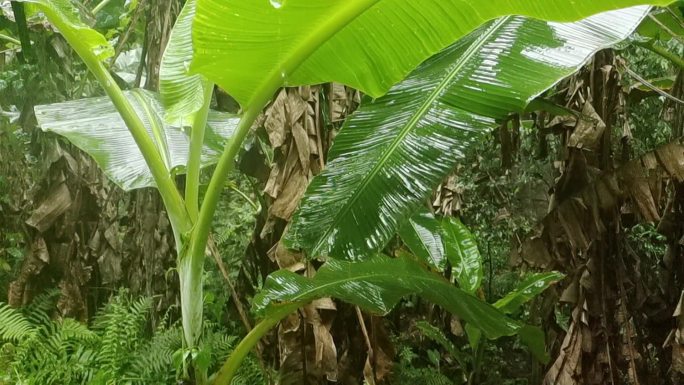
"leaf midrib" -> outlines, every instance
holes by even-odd
[[[479,37],[477,41],[472,44],[461,57],[457,63],[449,73],[437,86],[429,95],[399,134],[392,142],[389,147],[383,154],[379,160],[367,175],[363,179],[360,186],[352,195],[347,202],[338,216],[334,217],[333,222],[327,227],[325,231],[320,237],[312,250],[312,254],[317,255],[327,239],[340,222],[349,212],[364,191],[384,166],[387,161],[394,153],[407,136],[427,113],[433,104],[440,96],[443,90],[446,89],[454,78],[473,56],[479,51],[511,16],[498,19],[490,28],[488,32]]]

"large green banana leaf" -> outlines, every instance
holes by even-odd
[[[166,121],[176,121],[184,119],[191,121],[190,116],[202,108],[204,104],[205,88],[211,86],[203,76],[197,74],[191,75],[188,72],[193,53],[192,44],[192,23],[195,13],[196,0],[188,0],[178,17],[163,56],[160,68],[160,80],[159,89],[162,102],[166,109]]]
[[[332,260],[323,265],[312,279],[284,270],[273,273],[268,277],[263,289],[255,298],[253,304],[258,316],[267,317],[272,314],[279,314],[279,307],[290,307],[294,303],[307,303],[318,298],[333,297],[358,306],[368,311],[382,315],[391,311],[401,298],[414,293],[457,315],[464,320],[477,325],[490,338],[516,334],[522,325],[506,316],[494,307],[455,286],[438,274],[427,271],[421,264],[409,258],[392,259],[385,256],[377,256],[361,262],[352,262]]]
[[[36,116],[40,127],[44,130],[54,132],[65,137],[75,145],[93,157],[98,164],[110,179],[126,191],[156,185],[143,156],[121,116],[108,97],[97,97],[35,107]],[[182,173],[187,162],[189,149],[189,137],[184,131],[187,127],[175,126],[164,121],[164,111],[157,94],[144,90],[125,91],[126,96],[142,120],[160,152],[168,170]],[[226,139],[231,136],[239,119],[229,114],[211,111],[207,127],[203,155],[203,165],[215,163],[219,157]]]
[[[385,96],[373,101],[366,99],[359,110],[345,124],[329,153],[330,160],[326,170],[313,180],[294,217],[285,239],[291,247],[305,250],[310,257],[329,256],[335,258],[359,259],[383,247],[396,232],[403,220],[411,215],[462,157],[465,149],[479,140],[512,112],[521,112],[531,100],[577,70],[598,50],[623,40],[637,27],[648,11],[649,7],[634,7],[627,9],[603,13],[575,23],[549,23],[523,17],[505,17],[489,23],[426,62],[404,81],[396,86]]]
[[[375,97],[381,96],[425,60],[488,21],[507,15],[520,15],[555,21],[575,21],[596,13],[644,4],[668,5],[672,0],[472,0],[315,0],[198,0],[196,17],[193,27],[195,54],[191,67],[228,91],[245,109],[279,86],[312,84],[333,81],[344,83]]]

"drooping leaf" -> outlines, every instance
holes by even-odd
[[[104,36],[87,25],[81,20],[78,8],[69,0],[14,0],[34,4],[38,10],[42,12],[48,17],[50,21],[68,41],[72,44],[74,49],[78,52],[90,52],[96,56],[99,60],[105,60],[113,55],[114,50]]]
[[[622,40],[636,28],[648,11],[648,7],[637,7],[597,15],[576,23],[549,23],[522,17],[505,17],[484,26],[425,63],[387,95],[374,101],[366,99],[359,110],[345,124],[329,153],[330,160],[325,171],[312,181],[294,217],[285,241],[290,247],[305,250],[310,257],[327,256],[335,258],[358,259],[383,247],[407,217],[412,214],[462,157],[466,148],[479,140],[512,112],[521,112],[531,100],[577,70],[596,51]]]
[[[46,131],[54,132],[65,137],[75,145],[92,156],[109,178],[126,191],[146,187],[154,187],[155,183],[150,171],[138,147],[120,115],[107,97],[98,97],[34,107],[40,128]],[[169,171],[186,166],[189,150],[189,139],[183,128],[163,122],[164,111],[157,94],[144,90],[125,91],[126,96],[144,122],[148,132],[160,151]],[[215,163],[226,139],[230,137],[239,119],[226,113],[212,112],[208,124],[203,157],[204,166]],[[184,172],[177,169],[178,174]]]
[[[166,109],[166,120],[172,122],[181,119],[186,119],[200,109],[204,103],[205,88],[210,86],[209,82],[200,75],[188,73],[189,68],[193,53],[192,44],[192,21],[195,14],[196,0],[188,0],[178,17],[162,59],[160,70],[160,80],[159,89],[162,102]]]
[[[532,274],[527,277],[512,291],[495,303],[494,306],[507,314],[516,312],[522,305],[539,295],[551,286],[564,278],[564,274],[557,272],[540,273]]]
[[[432,302],[457,315],[462,319],[477,325],[490,339],[515,334],[522,326],[505,316],[497,309],[462,290],[454,286],[440,275],[428,271],[419,263],[409,258],[392,259],[385,256],[377,256],[360,262],[349,262],[337,260],[330,260],[320,268],[314,278],[307,278],[286,270],[275,272],[269,276],[263,289],[254,299],[254,306],[258,315],[267,317],[271,314],[277,314],[280,307],[290,307],[294,303],[304,304],[321,297],[333,297],[358,306],[368,311],[383,315],[392,310],[402,297],[412,294],[416,294]]]
[[[482,259],[475,238],[468,228],[457,218],[451,217],[442,219],[442,230],[444,235],[443,239],[447,257],[453,268],[454,276],[460,287],[467,292],[474,293],[480,288],[483,277],[483,272]]]
[[[517,288],[503,298],[492,305],[506,314],[514,313],[519,309],[521,305],[539,295],[553,284],[564,278],[562,273],[554,272],[544,273],[532,274],[520,283]],[[517,332],[521,342],[527,346],[536,359],[543,363],[549,362],[549,356],[546,350],[544,333],[540,328],[528,325],[526,325]],[[476,324],[470,323],[466,325],[465,329],[471,348],[477,349],[481,339],[481,332]]]
[[[679,1],[666,8],[659,9],[653,12],[652,15],[645,19],[636,32],[641,36],[650,39],[658,39],[664,41],[670,40],[673,38],[680,38],[684,37],[684,25],[682,21],[684,18],[680,10],[684,2]]]
[[[279,86],[313,84],[334,81],[346,84],[375,97],[381,96],[422,62],[486,22],[499,17],[513,14],[558,21],[574,21],[601,12],[643,4],[668,5],[672,0],[517,0],[430,0],[416,1],[394,0],[198,0],[196,18],[193,28],[195,52],[192,68],[225,89],[245,108]]]
[[[443,272],[446,266],[445,248],[443,243],[440,223],[430,211],[426,210],[422,210],[411,217],[407,223],[399,229],[398,233],[402,240],[411,251],[411,252],[434,268],[439,272]]]
[[[548,364],[550,357],[546,350],[545,337],[544,331],[538,327],[528,325],[524,325],[518,333],[518,336],[521,342],[529,348],[533,356],[539,361],[544,364]]]

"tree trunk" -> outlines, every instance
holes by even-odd
[[[128,287],[131,294],[154,297],[157,309],[164,309],[178,303],[178,280],[175,274],[167,274],[176,261],[172,232],[158,192],[152,188],[125,193],[106,179],[93,160],[76,148],[51,134],[43,134],[36,126],[31,113],[29,118],[22,119],[24,131],[32,132],[31,150],[39,161],[39,169],[43,171],[39,181],[31,185],[30,193],[26,187],[14,190],[11,198],[26,216],[14,222],[13,229],[7,231],[19,231],[17,223],[26,222],[26,250],[20,271],[9,287],[8,302],[14,306],[26,305],[36,294],[56,286],[62,291],[57,307],[61,315],[86,320],[120,287]],[[157,90],[160,60],[176,16],[180,9],[180,2],[175,0],[153,0],[147,2],[147,22],[145,47],[146,87]],[[26,166],[18,165],[18,169],[34,174]],[[21,181],[27,178],[19,176],[13,178]]]

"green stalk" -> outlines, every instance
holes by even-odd
[[[186,210],[183,200],[169,172],[152,140],[148,134],[144,124],[134,109],[103,64],[95,55],[87,45],[82,42],[77,29],[71,28],[51,7],[38,5],[52,23],[61,33],[84,62],[108,95],[125,122],[152,173],[165,205],[173,228],[177,244],[181,245],[181,235],[191,229],[191,222]]]
[[[242,363],[249,353],[264,336],[283,319],[303,305],[305,303],[295,303],[286,305],[279,309],[255,326],[248,335],[244,337],[221,368],[216,374],[210,385],[227,385],[231,384],[232,380]]]
[[[92,14],[95,15],[101,11],[104,7],[112,1],[113,0],[103,0],[92,10]]]
[[[189,248],[189,256],[194,260],[192,264],[195,274],[201,275],[204,257],[204,253],[208,240],[211,224],[223,186],[234,166],[235,159],[253,123],[278,89],[282,86],[287,74],[295,71],[314,51],[350,22],[376,4],[380,0],[365,0],[351,2],[330,18],[312,31],[308,38],[303,40],[281,68],[274,69],[264,77],[265,81],[260,89],[245,107],[244,113],[234,136],[227,145],[225,150],[220,159],[211,180],[192,235]]]
[[[21,45],[21,42],[18,40],[12,37],[5,34],[0,33],[0,40],[4,40],[14,44],[17,45]]]
[[[24,4],[12,0],[11,5],[17,27],[21,49],[21,53],[19,56],[20,61],[24,62],[28,62],[32,61],[31,42],[27,24]]]
[[[236,185],[230,183],[229,188],[240,195],[244,200],[248,202],[255,212],[259,210],[259,206],[245,193],[239,189]]]
[[[205,132],[213,91],[214,85],[210,83],[205,86],[204,99],[204,103],[201,109],[196,112],[192,125],[191,134],[189,158],[187,166],[186,181],[185,199],[188,212],[193,222],[198,219],[199,211],[199,192],[201,168],[201,158]]]
[[[192,344],[201,333],[202,311],[202,277],[205,254],[213,218],[224,186],[230,173],[233,169],[238,154],[244,141],[256,119],[272,98],[274,93],[282,86],[288,73],[292,73],[322,44],[350,22],[377,3],[379,0],[351,1],[335,15],[314,29],[306,40],[305,38],[281,68],[274,69],[264,76],[265,81],[249,102],[244,107],[243,116],[239,123],[235,133],[224,149],[210,182],[191,235],[187,251],[180,255],[179,271],[181,275],[181,302],[184,330],[186,338],[190,338],[189,343]]]

